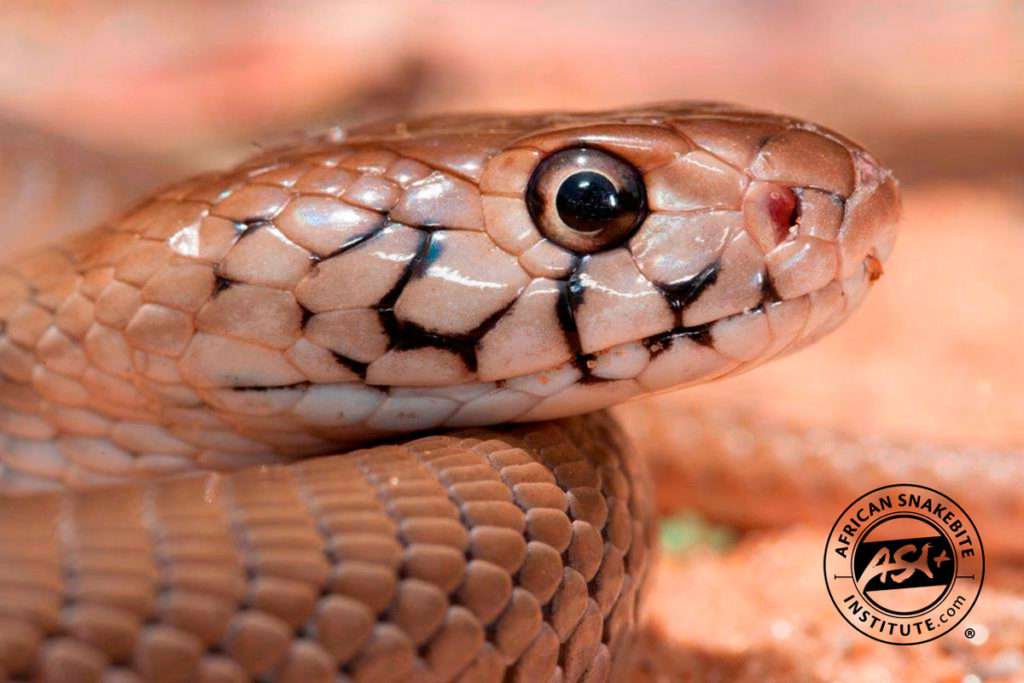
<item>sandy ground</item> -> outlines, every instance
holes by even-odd
[[[1024,655],[1020,654],[1024,636],[1024,596],[998,585],[986,586],[972,612],[953,632],[938,640],[905,648],[872,641],[853,630],[836,612],[823,588],[820,567],[823,536],[817,529],[795,528],[786,531],[752,535],[724,554],[708,550],[695,552],[685,559],[663,557],[657,568],[649,601],[651,626],[642,633],[627,674],[635,681],[701,680],[706,681],[941,681],[1021,680],[1024,675]],[[972,639],[963,635],[968,627],[976,632]]]

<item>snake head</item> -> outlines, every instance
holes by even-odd
[[[844,320],[861,300],[893,247],[900,211],[896,180],[869,153],[837,133],[794,119],[715,104],[674,104],[606,113],[509,116],[465,115],[373,124],[308,140],[295,147],[271,151],[223,175],[199,177],[169,189],[116,222],[101,239],[89,238],[77,271],[108,273],[111,258],[124,260],[97,300],[97,317],[116,322],[154,400],[200,401],[221,422],[278,450],[309,450],[399,431],[551,418],[594,410],[631,397],[741,372],[818,337]],[[176,395],[160,381],[184,384]]]

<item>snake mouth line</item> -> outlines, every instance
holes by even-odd
[[[691,327],[678,326],[665,332],[643,338],[640,342],[651,353],[652,359],[667,349],[678,339],[685,338],[703,346],[713,347],[713,341],[711,329],[715,322],[711,322]],[[747,315],[746,312],[735,315]]]
[[[686,339],[700,346],[711,348],[715,347],[714,328],[717,324],[764,312],[767,306],[784,300],[776,293],[769,280],[765,279],[765,292],[761,302],[756,306],[703,323],[695,325],[677,325],[668,330],[646,336],[630,343],[639,343],[647,350],[652,359],[669,350],[677,340]],[[575,364],[583,374],[582,382],[597,383],[611,380],[594,375],[590,371],[593,367],[597,358],[624,344],[608,346],[592,352],[578,355]],[[869,287],[877,281],[884,273],[882,260],[873,248],[862,260],[862,269],[859,274],[860,284]],[[803,329],[797,334],[794,344],[801,345],[800,338],[811,336],[820,328],[829,328],[828,317],[815,329]],[[858,303],[859,297],[849,301],[848,294],[844,291],[843,296],[844,303],[831,312],[831,318],[842,310],[848,311]],[[829,284],[842,283],[844,280],[836,279]]]
[[[714,348],[713,326],[723,322],[763,312],[766,306],[781,300],[766,281],[765,297],[757,306],[696,325],[677,325],[667,330],[646,336],[624,344],[639,344],[645,348],[652,359],[669,350],[677,340],[686,339],[703,347]],[[594,375],[591,371],[598,358],[623,344],[615,344],[587,353],[578,353],[567,361],[582,373],[581,381],[588,383],[601,383],[615,380]],[[314,384],[307,381],[278,386],[246,385],[221,388],[239,392],[256,392],[302,390]],[[869,253],[863,260],[862,276],[870,286],[883,275],[882,261],[873,253]],[[364,381],[364,385],[382,388],[397,386],[390,384],[372,384]],[[499,385],[515,377],[495,380]],[[563,366],[557,365],[540,372],[548,372]]]
[[[685,338],[705,346],[713,346],[712,328],[718,323],[763,311],[766,306],[783,300],[774,290],[769,280],[765,280],[765,295],[759,305],[697,325],[678,325],[669,330],[646,336],[637,341],[645,346],[653,355],[665,350],[674,339]],[[884,275],[883,261],[872,250],[862,261],[863,268],[862,276],[871,285]],[[605,353],[612,349],[614,345],[583,355],[588,358]]]

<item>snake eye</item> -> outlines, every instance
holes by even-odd
[[[570,250],[584,253],[597,251],[621,243],[641,224],[646,215],[645,186],[638,170],[619,157],[597,149],[580,147],[561,150],[543,159],[533,172],[526,191],[527,206],[534,223],[548,239]]]

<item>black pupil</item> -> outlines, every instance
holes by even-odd
[[[604,175],[591,171],[581,171],[570,176],[564,180],[559,188],[556,199],[556,206],[559,216],[566,225],[581,232],[595,232],[618,226],[621,222],[632,224],[636,208],[636,197],[627,192],[619,192],[613,183]]]

